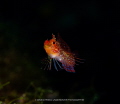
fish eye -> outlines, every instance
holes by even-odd
[[[55,42],[52,43],[55,44]]]

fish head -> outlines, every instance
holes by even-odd
[[[57,56],[59,52],[58,51],[58,47],[56,43],[57,42],[55,38],[53,38],[49,40],[45,40],[44,44],[44,48],[47,54],[52,58]]]

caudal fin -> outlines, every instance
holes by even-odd
[[[73,66],[68,66],[64,64],[62,64],[63,68],[68,72],[72,72],[75,73],[75,71]]]

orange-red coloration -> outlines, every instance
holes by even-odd
[[[66,71],[71,72],[75,72],[74,68],[75,64],[75,58],[76,60],[75,56],[71,51],[69,47],[66,43],[66,42],[63,41],[59,34],[56,40],[55,35],[52,34],[52,39],[48,40],[47,39],[44,43],[44,48],[46,52],[50,58],[58,61],[63,64],[62,65],[62,66]]]

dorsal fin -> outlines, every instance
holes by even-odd
[[[67,44],[61,37],[58,33],[57,40],[57,41],[62,49],[67,52],[71,52],[70,48]]]

